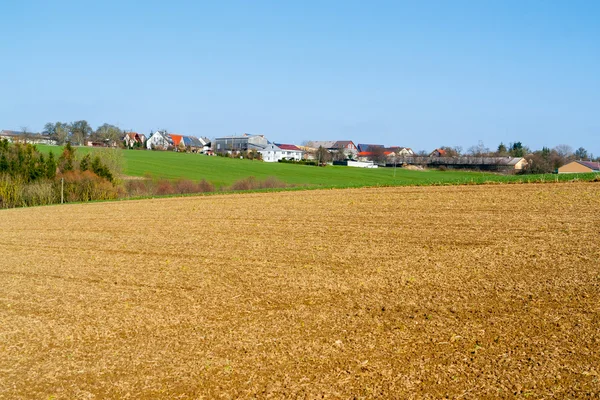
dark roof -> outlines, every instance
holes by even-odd
[[[336,148],[345,147],[350,144],[354,144],[353,143],[352,141],[336,141],[333,147]]]
[[[600,164],[599,162],[583,161],[575,161],[582,165],[587,167],[593,170],[594,171],[600,171]]]
[[[360,153],[361,152],[367,152],[371,151],[372,148],[383,148],[384,146],[385,145],[373,144],[358,144],[357,147]]]
[[[183,141],[186,146],[198,147],[202,147],[203,145],[201,141],[196,137],[188,136],[183,136]]]

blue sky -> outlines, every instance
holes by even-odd
[[[265,134],[272,141],[298,144],[305,140],[349,140],[430,150],[441,145],[470,147],[480,140],[493,149],[501,142],[520,141],[533,148],[566,144],[600,154],[600,2],[594,1],[296,1],[189,1],[103,2],[3,0],[0,4],[0,128],[41,130],[45,122],[87,119],[94,128],[105,122],[141,132],[165,128],[172,132],[209,137],[247,132]]]

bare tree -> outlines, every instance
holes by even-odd
[[[442,156],[447,157],[456,157],[460,155],[460,153],[453,147],[445,146],[440,147],[441,150],[444,150],[445,154]]]
[[[58,121],[55,125],[55,133],[58,144],[62,145],[63,144],[67,141],[69,133],[69,128],[68,124],[59,122]]]
[[[489,148],[485,147],[484,143],[480,140],[476,146],[474,146],[470,147],[468,151],[472,156],[479,157],[486,156],[490,152]]]
[[[371,146],[369,149],[370,156],[369,154],[368,158],[369,160],[374,162],[376,164],[385,164],[386,162],[385,148],[380,146]]]
[[[347,156],[346,155],[345,150],[343,147],[339,147],[335,152],[333,155],[333,158],[337,161],[342,161],[346,160]]]
[[[32,138],[32,136],[30,132],[29,131],[27,126],[21,126],[20,131],[22,140],[26,143],[30,142]]]
[[[566,144],[558,144],[554,149],[558,154],[560,156],[565,159],[566,159],[570,158],[573,154],[573,148],[570,146]]]
[[[71,136],[75,142],[81,145],[86,145],[86,139],[92,134],[93,130],[87,121],[83,120],[73,122],[70,126],[70,130]]]
[[[331,155],[328,150],[320,146],[317,150],[315,156],[319,165],[323,165],[331,160]]]
[[[102,141],[107,142],[111,145],[118,142],[123,134],[121,129],[113,125],[106,123],[98,127],[95,132],[98,139]]]

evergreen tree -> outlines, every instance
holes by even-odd
[[[80,163],[79,168],[81,171],[85,171],[89,169],[90,168],[90,164],[91,158],[90,154],[86,154],[81,160]]]
[[[49,179],[54,179],[56,175],[56,171],[57,165],[54,156],[53,152],[50,152],[47,159],[46,158],[45,167],[45,176]]]

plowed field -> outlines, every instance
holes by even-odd
[[[70,399],[77,398],[316,398],[497,398],[519,396],[531,398],[598,398],[600,391],[600,183],[567,183],[559,184],[360,189],[209,196],[17,209],[0,212],[0,398]]]

